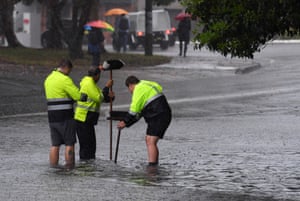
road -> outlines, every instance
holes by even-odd
[[[145,124],[142,120],[130,128],[122,131],[120,147],[117,166],[109,161],[108,122],[104,119],[108,109],[108,105],[103,105],[101,118],[97,127],[97,160],[90,164],[78,164],[74,171],[55,170],[48,168],[49,131],[45,113],[31,114],[33,105],[43,100],[41,88],[38,84],[42,83],[41,79],[26,79],[21,76],[14,77],[18,81],[13,82],[6,77],[12,77],[9,73],[2,73],[1,82],[16,86],[11,92],[4,91],[7,108],[11,105],[17,106],[16,101],[25,107],[28,115],[3,115],[0,119],[0,153],[1,157],[0,166],[0,200],[7,200],[81,200],[215,200],[300,200],[300,158],[299,123],[300,75],[299,60],[300,44],[270,44],[261,52],[256,54],[253,62],[261,64],[261,68],[249,73],[237,74],[229,68],[220,70],[214,67],[223,62],[223,58],[207,51],[195,52],[190,47],[187,58],[175,58],[172,64],[158,67],[145,67],[137,69],[126,69],[114,72],[114,89],[118,95],[114,103],[115,110],[126,110],[131,99],[123,83],[127,75],[133,74],[143,79],[157,80],[163,85],[165,93],[169,100],[173,111],[173,120],[164,140],[160,141],[160,166],[154,173],[145,169],[146,159],[146,151],[144,141]],[[177,46],[159,54],[176,55]],[[100,85],[108,78],[109,74],[103,73]],[[72,75],[78,79],[79,73],[75,71]],[[37,110],[44,111],[41,103]],[[29,93],[26,99],[25,93]]]

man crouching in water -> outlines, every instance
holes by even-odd
[[[118,123],[118,128],[122,129],[125,127],[129,127],[139,120],[143,116],[147,124],[147,128],[146,135],[145,139],[148,153],[148,160],[149,166],[154,166],[158,165],[159,159],[159,150],[157,144],[159,140],[163,138],[166,131],[170,124],[172,116],[170,107],[165,96],[162,92],[162,86],[157,83],[152,81],[140,80],[134,76],[130,76],[126,79],[125,84],[128,88],[130,93],[132,94],[132,98],[131,102],[130,109],[124,120]]]

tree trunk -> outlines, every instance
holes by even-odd
[[[75,37],[70,44],[68,46],[69,56],[72,60],[74,59],[83,58],[84,55],[82,49],[82,38],[84,37],[80,36],[82,37],[77,37],[77,40]]]
[[[90,1],[83,0],[73,1],[72,14],[72,19],[66,23],[63,24],[60,13],[61,13],[62,9],[66,4],[67,0],[56,1],[55,0],[51,1],[48,5],[51,21],[51,28],[58,36],[62,40],[66,43],[69,53],[69,57],[72,59],[83,58],[82,44],[84,31],[83,27],[86,23],[88,19],[91,8],[94,0]]]
[[[49,24],[48,31],[49,35],[47,38],[48,41],[49,39],[49,44],[46,46],[49,48],[63,48],[63,44],[62,41],[64,34],[64,28],[61,19],[61,13],[63,8],[66,4],[67,0],[59,1],[53,0],[51,0],[47,2],[46,1],[48,17],[50,23]]]
[[[14,4],[13,2],[11,3],[3,3],[0,8],[0,18],[1,22],[0,23],[3,27],[2,28],[4,34],[7,40],[9,48],[10,47],[22,47],[21,43],[18,40],[15,34],[14,30],[13,13],[14,8]]]
[[[89,15],[93,2],[94,1],[86,1],[83,3],[82,1],[80,6],[75,3],[74,5],[73,3],[72,22],[72,32],[68,34],[67,33],[68,37],[64,38],[69,41],[68,42],[69,51],[69,55],[71,59],[83,58],[82,43],[83,39],[84,29],[83,28],[87,21],[88,21]],[[78,12],[82,14],[79,16]]]

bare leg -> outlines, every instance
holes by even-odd
[[[75,162],[75,156],[74,145],[72,146],[66,146],[65,151],[65,158],[66,164],[65,164],[68,168],[72,168],[74,166]]]
[[[151,163],[158,163],[159,157],[159,151],[157,145],[157,143],[159,139],[159,137],[154,136],[146,135],[145,140],[146,140],[146,144],[148,153],[148,162]]]
[[[60,147],[58,146],[51,146],[50,151],[49,158],[50,162],[50,166],[52,167],[56,167],[58,165],[59,157],[59,151]]]

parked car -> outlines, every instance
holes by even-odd
[[[63,48],[63,42],[57,32],[57,31],[51,29],[42,33],[41,38],[41,46],[44,48]]]
[[[177,34],[176,29],[177,28],[173,27],[171,29],[172,34],[169,35],[169,46],[174,46],[176,41]]]
[[[63,40],[59,34],[58,31],[48,26],[48,30],[47,30],[41,34],[41,46],[44,48],[59,48],[57,49],[63,48],[67,48],[67,45]],[[68,18],[64,18],[66,19],[62,19],[62,25],[64,29],[65,34],[72,34],[72,19]],[[87,44],[87,38],[84,34],[83,40],[83,44]]]
[[[166,49],[170,46],[174,45],[175,39],[173,36],[173,32],[171,28],[170,17],[168,11],[164,10],[152,10],[152,26],[153,40],[153,44],[157,44],[160,45],[161,49]],[[135,50],[139,46],[144,46],[145,42],[145,11],[140,11],[138,12],[129,12],[128,14],[130,25],[128,43],[130,49]],[[118,48],[117,34],[113,34],[113,44],[114,48]]]

